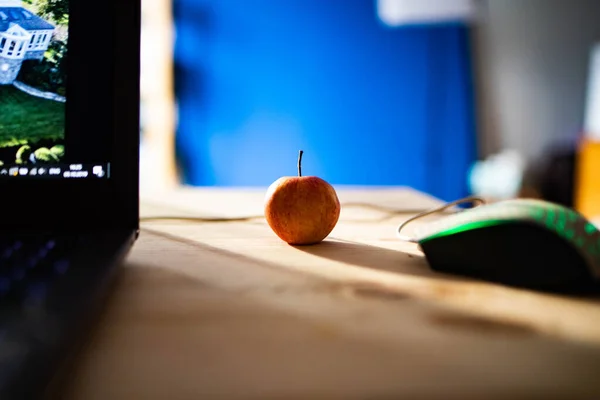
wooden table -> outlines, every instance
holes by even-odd
[[[73,371],[65,398],[82,400],[183,399],[379,399],[415,398],[440,399],[600,398],[600,304],[598,300],[548,295],[433,273],[415,246],[395,239],[395,227],[411,213],[392,215],[360,203],[410,211],[437,205],[436,200],[407,189],[364,189],[338,188],[343,209],[340,221],[328,240],[317,246],[295,248],[280,241],[262,219],[237,222],[147,221],[98,326]],[[189,216],[238,217],[262,214],[263,190],[228,189],[182,189],[164,196],[146,196],[142,209],[144,216]]]

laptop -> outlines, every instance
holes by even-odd
[[[0,0],[0,384],[0,400],[41,398],[77,344],[82,342],[108,291],[110,282],[136,239],[139,227],[138,199],[140,10],[139,0]]]

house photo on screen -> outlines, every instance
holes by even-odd
[[[69,13],[68,0],[0,0],[0,165],[59,163],[64,156],[65,120],[68,26]]]

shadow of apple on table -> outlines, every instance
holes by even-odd
[[[452,280],[459,280],[459,278],[449,275],[436,272],[431,269],[423,256],[406,253],[399,250],[393,250],[381,247],[354,242],[330,237],[322,242],[317,244],[312,245],[292,246],[296,249],[316,256],[351,265],[383,271],[422,277]]]

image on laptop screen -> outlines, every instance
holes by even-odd
[[[106,167],[101,165],[91,166],[76,165],[70,166],[61,166],[69,150],[65,138],[66,125],[65,121],[67,97],[67,63],[69,32],[68,28],[69,14],[68,0],[0,0],[0,177],[71,178],[106,177]]]

